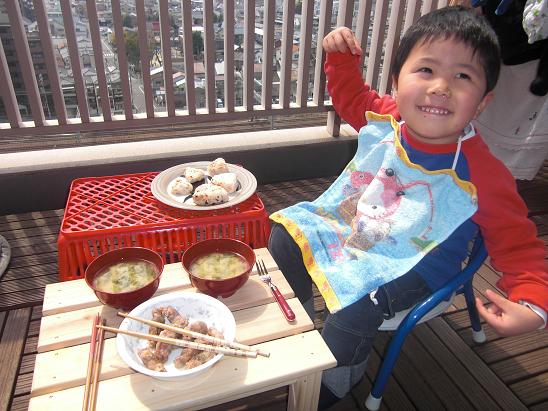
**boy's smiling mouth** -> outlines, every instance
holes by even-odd
[[[450,114],[450,111],[446,109],[437,107],[429,106],[418,106],[418,109],[423,112],[431,114],[442,115],[446,115]]]

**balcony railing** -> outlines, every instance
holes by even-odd
[[[321,40],[333,27],[345,25],[353,28],[366,52],[362,57],[364,79],[381,93],[390,92],[391,84],[388,68],[401,33],[422,14],[448,3],[442,0],[340,1],[322,0],[284,1],[266,0],[182,1],[108,0],[104,2],[60,0],[56,1],[33,0],[20,3],[31,8],[36,25],[29,25],[18,0],[0,0],[0,94],[3,105],[0,109],[0,135],[13,138],[19,135],[39,135],[196,123],[266,116],[312,113],[329,111],[327,128],[334,135],[338,135],[338,120],[332,109],[326,90]],[[141,65],[133,68],[126,55],[127,15],[136,16],[133,32],[136,37]],[[192,43],[196,24],[201,26],[203,52]],[[57,28],[52,35],[55,24],[64,28],[62,42]],[[109,40],[112,41],[115,55],[108,57]],[[88,41],[82,44],[82,26],[88,34]],[[46,9],[46,3],[52,7],[60,7],[54,19],[55,10]],[[110,20],[108,29],[103,19],[105,14]],[[180,39],[179,54],[173,44]],[[153,59],[162,63],[151,67]],[[180,26],[179,35],[174,31]]]

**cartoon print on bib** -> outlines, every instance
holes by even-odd
[[[423,202],[430,204],[430,217],[422,233],[417,239],[416,244],[423,250],[429,242],[426,236],[431,229],[432,216],[434,212],[432,192],[428,181],[412,181],[406,184],[400,180],[395,170],[391,168],[381,168],[377,177],[370,183],[357,202],[355,216],[351,222],[352,233],[345,243],[361,250],[367,250],[371,248],[378,242],[385,239],[396,245],[396,240],[390,236],[391,228],[395,222],[394,218],[402,201],[408,190],[419,190],[415,195],[423,197]]]

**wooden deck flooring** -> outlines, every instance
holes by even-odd
[[[456,299],[454,304],[446,314],[416,327],[405,343],[404,348],[385,392],[382,409],[395,410],[407,409],[428,410],[450,409],[507,410],[548,410],[548,332],[536,331],[521,336],[501,338],[486,326],[487,342],[478,346],[472,341],[469,321],[463,300]],[[0,410],[26,410],[28,406],[45,285],[58,281],[56,240],[63,214],[63,209],[23,214],[0,216],[0,232],[11,244],[12,258],[8,269],[0,279],[0,362],[2,369],[0,376]],[[334,178],[321,178],[258,186],[258,191],[268,211],[273,212],[301,200],[313,200],[330,185]],[[518,186],[530,209],[532,218],[537,225],[541,237],[548,244],[548,162],[536,179],[530,182],[519,182]],[[354,391],[335,406],[333,410],[361,410],[373,378],[391,333],[381,333],[370,359],[366,376]],[[282,388],[244,400],[237,401],[214,409],[247,409],[266,410],[283,409],[287,396],[287,390]],[[485,288],[494,288],[500,275],[486,262],[475,277],[474,284],[477,293],[482,299]],[[316,298],[317,317],[315,322],[319,329],[322,325],[323,300]]]

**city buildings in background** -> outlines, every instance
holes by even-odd
[[[68,117],[79,117],[78,108],[70,59],[66,42],[63,19],[59,0],[44,0],[57,65]],[[98,90],[96,66],[91,41],[85,0],[72,0],[72,13],[77,40],[79,57],[91,115],[101,115],[101,97]],[[110,106],[113,114],[123,113],[122,90],[113,29],[111,0],[96,0],[96,8],[100,29]],[[165,95],[162,48],[160,39],[159,10],[158,0],[145,0],[145,10],[147,18],[148,58],[155,111],[165,110]],[[18,0],[24,21],[24,25],[46,118],[56,118],[54,106],[32,0]],[[120,0],[123,22],[134,112],[145,112],[141,68],[136,27],[136,17],[135,0]],[[175,102],[176,109],[186,108],[186,78],[184,61],[181,0],[168,0],[171,27],[170,42]],[[22,119],[30,119],[30,108],[13,40],[5,6],[6,0],[0,0],[0,36],[13,83]],[[205,76],[206,70],[203,53],[203,1],[191,1],[193,30],[194,80],[197,107],[206,107]],[[224,106],[224,51],[223,30],[225,25],[222,0],[214,0],[215,71],[216,107]],[[243,106],[243,74],[244,0],[236,0],[234,14],[234,56],[235,104]],[[255,103],[260,105],[263,55],[263,21],[264,1],[257,0],[255,9],[254,52]],[[278,103],[282,52],[283,0],[276,0],[272,99],[274,103]],[[301,1],[297,1],[294,19],[294,31],[292,51],[291,92],[293,101],[295,100],[297,77],[297,65],[300,51]],[[7,118],[0,99],[0,123]],[[315,27],[319,13],[320,1],[315,1]],[[313,73],[315,52],[311,54],[309,73]],[[314,33],[311,47],[316,48],[317,37]],[[334,10],[339,6],[335,1]]]

